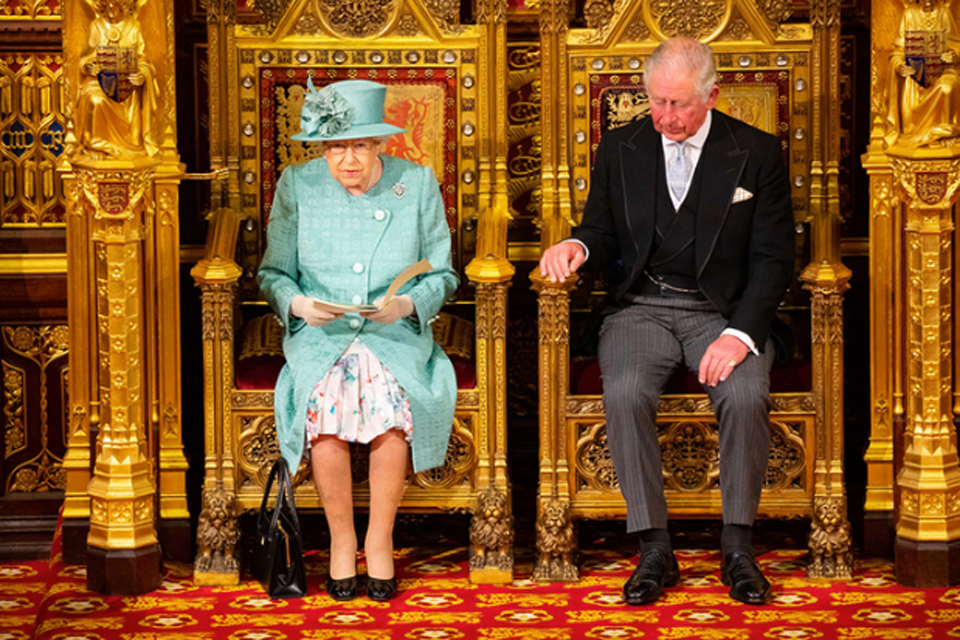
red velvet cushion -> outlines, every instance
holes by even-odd
[[[771,393],[808,392],[812,388],[812,371],[809,363],[795,362],[776,363],[771,370]],[[571,362],[571,387],[576,395],[602,395],[603,387],[599,364],[596,358]],[[667,383],[664,393],[679,394],[705,393],[697,378],[697,373],[679,368]]]

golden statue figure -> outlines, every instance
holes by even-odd
[[[917,0],[906,6],[890,58],[890,79],[888,87],[888,128],[886,139],[890,145],[895,141],[912,146],[922,146],[960,136],[960,76],[956,67],[960,59],[960,34],[947,0]]]
[[[80,62],[81,80],[75,116],[75,133],[81,148],[94,155],[122,158],[145,153],[152,156],[157,153],[159,146],[152,125],[153,114],[156,110],[159,88],[153,68],[146,58],[144,40],[136,14],[137,0],[95,0],[94,8],[98,16],[91,23],[87,48]]]

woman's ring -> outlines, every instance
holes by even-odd
[[[735,361],[730,361],[727,363],[729,367],[734,368],[737,364],[737,362]]]

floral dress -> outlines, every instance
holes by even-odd
[[[321,435],[333,435],[345,441],[366,444],[393,428],[403,430],[408,444],[412,438],[413,425],[410,404],[404,391],[396,379],[359,339],[355,339],[315,387],[308,400],[306,421],[307,443],[311,446]]]

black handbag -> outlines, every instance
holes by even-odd
[[[301,532],[293,496],[292,482],[286,462],[281,456],[274,464],[271,470],[258,515],[253,559],[251,572],[271,598],[303,597],[307,591]],[[267,507],[275,479],[277,485],[275,506],[271,509]]]

